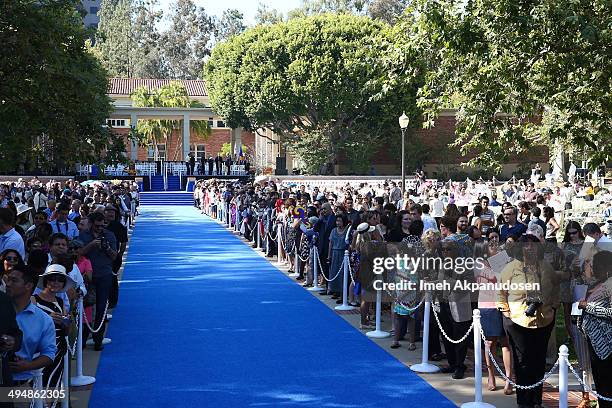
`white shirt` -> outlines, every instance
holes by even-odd
[[[443,217],[444,215],[444,203],[438,198],[433,200],[432,200],[430,205],[431,209],[431,216],[436,217]]]

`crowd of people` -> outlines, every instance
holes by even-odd
[[[219,153],[216,157],[210,156],[207,158],[203,154],[199,159],[199,163],[196,159],[195,153],[190,152],[186,161],[187,171],[187,175],[214,175],[218,176],[223,175],[230,175],[232,166],[244,166],[243,170],[245,174],[248,174],[250,170],[250,162],[243,157],[232,158],[231,154],[223,156]]]
[[[612,236],[612,193],[600,186],[545,182],[533,178],[497,184],[482,180],[451,183],[415,180],[405,188],[398,182],[331,182],[314,185],[283,184],[272,180],[245,183],[214,180],[198,181],[194,193],[195,204],[202,212],[233,226],[269,256],[287,258],[304,287],[323,286],[322,295],[361,308],[361,330],[373,330],[373,253],[378,248],[396,248],[405,243],[416,256],[457,259],[471,257],[485,260],[461,275],[446,268],[422,268],[411,278],[453,281],[465,278],[477,283],[498,282],[513,284],[539,282],[541,289],[535,294],[525,290],[484,290],[467,293],[454,289],[412,293],[390,293],[383,306],[393,315],[393,348],[401,347],[401,342],[407,340],[407,350],[415,350],[423,327],[424,306],[419,300],[431,295],[433,318],[429,323],[429,360],[448,362],[441,370],[458,380],[464,378],[470,336],[457,343],[469,330],[474,308],[480,309],[482,328],[486,339],[485,358],[488,371],[488,390],[498,390],[493,360],[499,346],[502,354],[505,394],[516,394],[518,407],[538,407],[542,405],[542,385],[530,389],[514,388],[510,380],[521,386],[536,384],[557,359],[555,321],[563,321],[563,336],[575,350],[579,367],[601,396],[612,397],[612,382],[607,374],[612,368]],[[564,212],[587,201],[594,202],[590,210],[593,219],[568,220]],[[348,299],[343,299],[343,277],[340,272],[348,249],[351,275]],[[590,394],[584,391],[581,406],[588,406]],[[320,270],[319,282],[314,282],[315,261]],[[611,402],[600,399],[599,407],[611,407]],[[406,276],[397,272],[392,279]]]
[[[64,367],[63,360],[70,347],[69,338],[75,345],[77,324],[83,324],[83,343],[77,346],[85,348],[87,339],[92,335],[96,352],[102,350],[107,311],[116,304],[118,296],[117,274],[121,266],[128,239],[128,229],[132,228],[138,206],[138,187],[131,183],[114,184],[103,182],[79,183],[73,180],[43,182],[36,178],[29,181],[22,180],[0,183],[0,318],[1,386],[32,386],[37,371],[42,370],[42,385],[44,389],[58,389],[61,385]],[[85,307],[82,322],[78,322],[78,300],[82,300]],[[0,402],[1,407],[13,405]]]

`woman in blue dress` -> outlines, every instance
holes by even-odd
[[[329,292],[332,293],[332,299],[340,299],[342,295],[343,274],[342,267],[344,259],[344,253],[348,248],[348,244],[346,241],[346,236],[348,221],[347,215],[343,213],[336,216],[336,228],[333,229],[330,235],[329,244],[328,260],[330,263],[329,276],[330,280],[329,285]]]

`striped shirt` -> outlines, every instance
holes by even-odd
[[[610,340],[612,337],[612,309],[611,298],[612,294],[610,290],[612,286],[612,278],[594,289],[587,299],[587,305],[583,312],[582,318],[579,321],[579,326],[589,339],[593,348],[599,359],[603,360],[609,357],[612,353],[612,343]]]

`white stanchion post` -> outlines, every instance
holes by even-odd
[[[429,325],[431,314],[431,307],[430,294],[427,292],[424,304],[423,332],[423,338],[422,342],[423,346],[422,351],[422,356],[421,363],[410,366],[410,369],[415,372],[422,373],[435,373],[439,371],[439,367],[433,364],[429,363],[428,359],[429,351]]]
[[[282,235],[282,224],[278,223],[280,224],[277,224],[277,234],[276,238],[277,244],[278,257],[277,264],[279,265],[283,265],[284,263],[283,257],[282,254],[282,241],[281,243]]]
[[[228,212],[229,222],[229,228],[231,229],[233,225],[232,213],[231,209],[231,205],[229,204],[228,203],[228,208],[229,214]]]
[[[385,338],[390,336],[390,332],[382,331],[381,328],[381,322],[382,300],[382,291],[377,289],[376,300],[376,323],[375,330],[366,333],[366,336],[372,338]]]
[[[261,220],[260,222],[259,218],[256,224],[257,232],[257,248],[260,249],[261,247]]]
[[[473,312],[473,328],[474,350],[474,358],[475,362],[474,366],[475,374],[475,400],[472,402],[462,404],[460,408],[495,408],[495,406],[482,401],[482,352],[481,347],[482,341],[481,336],[480,313],[480,309],[475,309]]]
[[[353,306],[348,305],[348,282],[349,276],[348,278],[349,272],[349,251],[345,249],[343,264],[343,301],[342,305],[336,306],[334,310],[346,311],[354,310]]]
[[[62,379],[62,387],[65,393],[62,402],[62,408],[69,408],[70,404],[70,380],[69,376],[70,366],[70,351],[66,351],[63,362],[64,366],[63,374]],[[68,345],[68,337],[66,337],[66,341]],[[77,348],[81,345],[79,344]]]
[[[318,248],[314,245],[311,251],[311,258],[310,258],[313,264],[313,287],[309,288],[308,290],[310,291],[319,292],[324,290],[324,288],[319,287],[318,284]]]
[[[289,275],[291,277],[295,278],[299,277],[300,261],[298,250],[297,246],[295,247],[294,260],[294,273]]]
[[[33,382],[33,390],[43,390],[43,378],[42,369],[37,369],[39,370],[34,371]],[[37,408],[44,408],[44,400],[41,398],[32,398],[32,403],[31,401],[30,407]]]
[[[559,408],[568,408],[568,361],[569,351],[567,345],[562,345],[559,349],[558,357],[559,359]]]
[[[83,316],[84,312],[83,307],[83,302],[82,298],[79,298],[78,305],[78,315],[77,319],[78,327],[78,332],[76,354],[76,363],[77,369],[76,376],[73,376],[70,381],[71,385],[76,386],[83,386],[92,384],[97,380],[93,377],[89,376],[83,376],[83,362],[82,353],[83,331]]]
[[[236,222],[234,227],[235,231],[236,231],[240,232],[241,226],[241,213],[238,205],[236,205]]]

